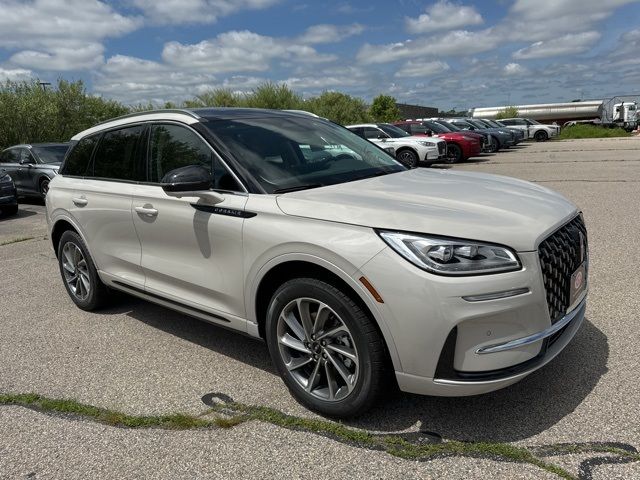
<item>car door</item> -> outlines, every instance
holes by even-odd
[[[174,302],[212,313],[228,314],[223,317],[233,322],[229,315],[245,318],[244,296],[242,230],[245,219],[244,209],[248,197],[231,172],[226,168],[210,146],[196,131],[184,125],[171,123],[157,123],[152,126],[147,156],[147,183],[136,187],[133,198],[133,212],[134,224],[142,245],[141,264],[146,278],[145,289],[149,294],[166,298]],[[161,179],[171,170],[189,165],[200,165],[213,169],[214,182],[213,189],[223,193],[224,201],[214,206],[206,204],[194,197],[169,197],[160,186]],[[236,328],[244,328],[244,322],[238,321]]]
[[[81,145],[85,138],[75,147],[74,151],[80,147],[93,150],[92,158],[85,173],[74,180],[74,189],[71,201],[70,212],[81,226],[93,258],[98,268],[108,281],[118,282],[144,289],[144,274],[140,265],[141,247],[134,226],[131,212],[132,204],[132,196],[138,182],[144,178],[144,153],[146,125],[134,125],[110,130],[103,133],[99,140],[95,138],[86,139],[88,143]],[[70,152],[64,172],[74,168],[76,161],[75,152]],[[97,140],[97,146],[92,146]]]
[[[38,174],[37,162],[29,149],[23,147],[19,149],[19,164],[17,170],[17,175],[16,184],[23,192],[32,194],[38,191],[35,186]]]

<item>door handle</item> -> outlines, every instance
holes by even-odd
[[[133,209],[139,214],[144,215],[149,217],[153,217],[157,216],[158,212],[158,210],[149,206],[137,206]]]
[[[77,206],[85,206],[88,204],[88,200],[86,198],[78,197],[74,197],[76,198],[72,198],[72,202]]]

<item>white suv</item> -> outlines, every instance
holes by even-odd
[[[421,165],[429,166],[435,163],[446,161],[447,153],[446,141],[437,137],[413,136],[400,128],[390,124],[381,123],[377,124],[362,124],[345,126],[351,131],[383,148],[391,147],[395,149],[395,158],[408,168],[415,168]]]
[[[67,293],[80,309],[93,310],[111,303],[110,290],[118,290],[266,341],[275,366],[293,395],[306,406],[329,416],[344,417],[361,413],[396,381],[402,391],[431,395],[472,395],[499,389],[520,380],[555,357],[573,337],[582,322],[586,305],[587,241],[583,219],[575,205],[549,189],[519,180],[477,173],[406,169],[381,148],[326,120],[299,113],[245,109],[199,109],[140,113],[109,121],[76,135],[59,173],[52,181],[46,200],[50,236]]]
[[[497,122],[510,128],[520,129],[526,132],[527,138],[532,138],[539,142],[547,140],[558,135],[560,131],[560,127],[557,125],[542,124],[534,120],[523,118],[512,118],[508,119],[502,119]]]

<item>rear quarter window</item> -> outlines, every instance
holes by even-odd
[[[93,153],[93,151],[98,141],[100,134],[83,137],[81,140],[74,145],[72,145],[61,167],[60,172],[62,175],[75,176],[83,176],[85,175]]]

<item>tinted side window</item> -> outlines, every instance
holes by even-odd
[[[93,151],[100,136],[99,134],[82,138],[81,140],[72,147],[63,163],[60,173],[64,175],[77,176],[83,176],[87,173],[87,169],[90,162]]]
[[[151,134],[148,177],[150,182],[159,183],[165,175],[172,170],[180,167],[192,165],[201,165],[209,169],[213,168],[214,189],[233,191],[238,191],[242,190],[233,176],[213,153],[210,147],[195,133],[189,129],[181,126],[168,124],[164,125],[153,125]]]
[[[201,165],[211,169],[213,156],[211,149],[191,130],[177,125],[154,125],[151,132],[149,178],[150,182],[160,182],[166,173],[180,167],[192,165]]]
[[[93,176],[99,178],[135,181],[144,181],[142,151],[143,146],[141,140],[145,127],[139,125],[105,132],[99,143],[94,156],[93,167]]]
[[[357,127],[348,129],[357,135],[362,138],[364,138],[364,129],[360,127]]]
[[[8,149],[10,150],[6,150],[1,154],[0,158],[0,162],[5,163],[18,163],[19,159],[19,154],[18,150],[14,149]]]
[[[380,135],[386,136],[380,130],[370,127],[365,127],[364,130],[364,138],[369,139],[376,139],[380,137]]]
[[[25,148],[22,148],[20,154],[20,162],[24,164],[35,164],[37,163],[35,159],[29,150]]]
[[[428,129],[423,125],[417,124],[410,124],[410,131],[407,133],[418,134],[426,134]]]

